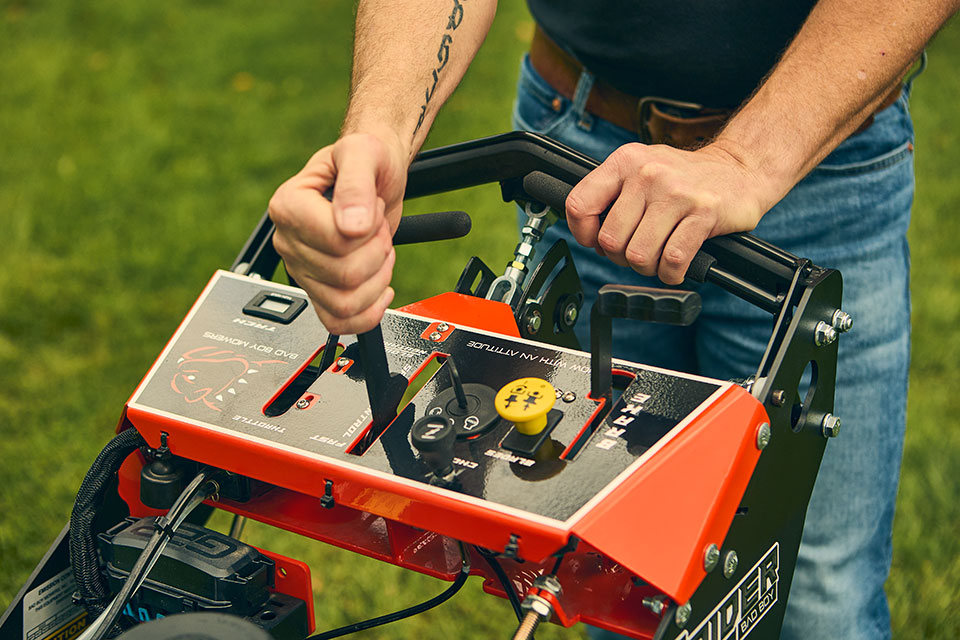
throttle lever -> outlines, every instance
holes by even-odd
[[[605,398],[609,403],[612,386],[612,318],[625,318],[687,327],[695,321],[701,311],[702,303],[699,293],[692,291],[661,289],[626,285],[609,284],[601,287],[591,310],[591,396],[595,399]]]
[[[377,439],[396,416],[398,406],[407,387],[407,379],[401,374],[391,373],[387,362],[381,326],[377,324],[372,330],[357,334],[361,367],[363,371],[368,398],[372,414],[372,423],[361,448],[364,449]]]

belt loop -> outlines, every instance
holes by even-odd
[[[925,48],[921,53],[919,60],[919,65],[914,68],[911,68],[903,82],[904,87],[907,95],[911,92],[913,81],[924,72],[927,66],[928,56]]]
[[[572,111],[578,117],[577,125],[581,128],[588,131],[593,128],[593,116],[587,112],[586,105],[594,84],[595,76],[585,68],[583,68],[578,79],[572,102]]]

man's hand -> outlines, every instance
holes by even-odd
[[[353,133],[317,152],[300,172],[281,185],[270,201],[269,214],[275,225],[274,244],[291,275],[308,294],[321,321],[332,334],[351,334],[369,330],[378,323],[395,294],[389,285],[395,260],[392,237],[400,218],[407,168],[407,152],[395,137]],[[332,203],[322,195],[332,186],[334,190]]]
[[[582,245],[595,248],[614,262],[648,276],[657,275],[665,284],[679,284],[704,240],[714,236],[753,229],[766,211],[780,196],[771,201],[763,188],[764,182],[731,153],[714,144],[695,151],[685,151],[661,145],[649,146],[634,142],[620,147],[571,191],[566,202],[567,221],[573,235]],[[606,218],[601,225],[601,215],[608,210]]]

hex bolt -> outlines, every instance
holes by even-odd
[[[300,398],[296,403],[296,408],[301,410],[306,409],[310,406],[310,404],[308,400],[304,398]]]
[[[711,543],[707,548],[704,554],[704,568],[706,572],[710,572],[718,565],[720,557],[720,552],[718,546],[715,544]]]
[[[567,327],[572,327],[576,323],[578,316],[578,309],[576,303],[571,302],[566,305],[563,314],[563,320]]]
[[[538,333],[540,329],[542,320],[540,312],[535,310],[527,316],[527,322],[526,327],[528,332],[532,335]]]
[[[757,428],[756,443],[758,450],[764,450],[771,440],[772,432],[769,423],[764,422]]]
[[[821,422],[822,434],[825,437],[829,438],[836,437],[839,433],[841,425],[840,419],[829,412],[823,418]]]
[[[814,341],[817,346],[825,346],[834,342],[837,337],[837,331],[831,325],[821,321],[816,325],[814,335]]]
[[[336,364],[338,368],[342,368],[345,367],[350,364],[351,361],[347,358],[342,357],[337,360]]]
[[[774,406],[779,407],[784,406],[786,399],[786,393],[783,389],[778,389],[773,391],[771,395],[771,401]]]
[[[832,326],[841,333],[845,333],[851,330],[853,325],[853,318],[845,312],[837,308],[832,317]]]
[[[738,564],[738,556],[735,550],[730,550],[724,555],[723,572],[724,577],[729,579],[735,574]]]
[[[680,628],[684,628],[690,619],[692,612],[692,606],[689,602],[677,608],[675,616],[675,623]]]
[[[561,389],[557,388],[555,388],[555,400],[559,400],[563,397],[564,393]]]
[[[575,401],[577,397],[576,393],[572,391],[568,391],[563,395],[562,400],[567,403],[571,403]]]
[[[437,325],[437,331],[442,332],[446,332],[450,328],[448,324],[446,322],[442,322]]]
[[[642,605],[649,610],[655,615],[659,617],[663,612],[665,608],[665,596],[659,595],[661,596],[647,596],[642,599]]]
[[[429,339],[432,341],[440,341],[443,337],[441,333],[436,331],[434,331],[429,335]]]
[[[549,619],[553,612],[552,604],[544,598],[531,592],[524,600],[520,608],[526,613],[514,636],[514,640],[527,640],[532,637],[536,628],[541,621]],[[534,580],[533,588],[546,591],[558,598],[562,592],[561,585],[555,576],[549,574],[540,576]]]
[[[534,587],[535,587],[549,591],[553,596],[558,597],[562,594],[562,587],[555,575],[550,574],[546,574],[540,576],[534,580]]]

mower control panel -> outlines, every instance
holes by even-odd
[[[302,290],[226,272],[218,272],[131,400],[128,411],[161,416],[196,431],[253,444],[282,458],[291,457],[313,461],[320,476],[325,465],[343,466],[452,492],[501,508],[564,523],[633,466],[657,449],[731,387],[730,383],[615,361],[615,380],[620,388],[609,411],[602,400],[590,397],[590,354],[389,310],[381,323],[389,371],[422,382],[422,371],[436,369],[381,434],[370,433],[371,415],[358,343],[352,335],[340,338],[341,352],[326,371],[316,371],[328,334],[313,313],[300,313],[307,304]],[[168,430],[173,448],[178,438]]]

